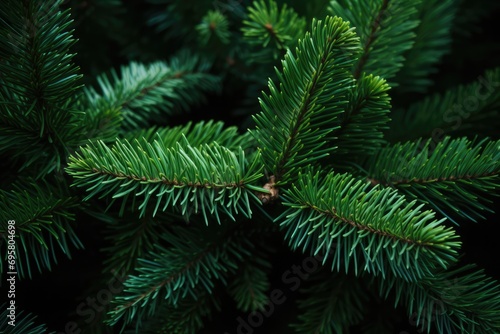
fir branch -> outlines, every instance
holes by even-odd
[[[79,109],[83,111],[79,118],[79,122],[82,129],[78,146],[83,144],[90,139],[98,139],[108,143],[113,142],[119,135],[124,119],[122,113],[121,107],[112,104],[107,99],[103,99],[97,95],[90,89],[86,89],[77,104]]]
[[[479,218],[483,218],[483,212],[492,210],[486,205],[492,202],[485,195],[492,194],[500,187],[499,173],[500,169],[500,141],[493,141],[483,140],[476,143],[465,138],[453,139],[447,137],[436,145],[430,140],[404,143],[381,149],[370,161],[369,181],[374,185],[378,184],[396,188],[402,193],[428,204],[452,220],[457,216],[475,221]]]
[[[69,241],[77,248],[84,248],[73,230],[71,222],[75,219],[73,211],[77,206],[77,202],[74,198],[57,194],[57,190],[41,180],[37,183],[47,186],[43,188],[35,183],[14,184],[12,191],[0,190],[0,234],[7,233],[7,221],[15,217],[16,246],[16,268],[20,278],[32,277],[32,268],[34,264],[40,273],[44,268],[51,270],[52,262],[57,263],[56,253],[56,246],[67,256],[71,258]],[[6,240],[0,238],[0,247],[6,246]],[[3,272],[3,260],[0,264],[0,273]]]
[[[159,236],[166,231],[167,225],[165,220],[160,221],[158,217],[154,218],[147,216],[141,218],[137,218],[137,214],[129,212],[126,217],[121,219],[116,218],[107,224],[106,239],[112,244],[101,250],[109,254],[104,262],[105,266],[103,272],[110,272],[113,270],[116,272],[129,272],[136,266],[137,258],[144,258],[149,252],[154,250],[154,245],[158,243]]]
[[[7,0],[2,2],[0,9],[2,16],[2,37],[7,42],[1,44],[0,71],[5,82],[9,88],[23,96],[21,105],[27,109],[21,112],[24,116],[35,115],[34,119],[27,119],[35,122],[40,126],[42,135],[61,127],[66,126],[71,113],[62,114],[60,108],[66,104],[73,96],[78,87],[77,82],[81,75],[77,74],[78,68],[71,63],[73,55],[68,52],[75,42],[68,28],[71,23],[69,11],[59,12],[59,5],[63,2],[58,0],[42,1],[17,1]],[[54,121],[61,121],[50,124]]]
[[[415,6],[419,4],[420,0],[407,1],[403,0],[379,0],[375,1],[369,0],[356,1],[352,0],[339,0],[330,2],[329,12],[333,15],[337,15],[350,22],[356,28],[361,40],[363,51],[353,69],[354,77],[359,79],[363,73],[373,74],[384,78],[388,80],[393,78],[403,65],[404,59],[403,54],[413,46],[415,35],[413,31],[418,23]],[[395,85],[391,82],[391,86]]]
[[[417,103],[413,104],[406,110],[395,110],[391,115],[392,123],[398,126],[392,126],[385,136],[393,142],[417,139],[421,137],[428,138],[432,137],[436,141],[440,140],[446,135],[464,135],[470,133],[496,137],[498,136],[500,101],[500,67],[487,71],[474,82],[467,85],[461,85],[442,94],[434,94]]]
[[[377,37],[376,35],[377,31],[381,28],[381,21],[384,15],[386,15],[387,7],[388,9],[389,0],[383,0],[381,5],[375,18],[371,25],[371,29],[366,37],[363,47],[363,53],[358,62],[356,67],[354,71],[354,77],[359,78],[371,52],[372,45],[375,41]]]
[[[442,225],[444,219],[436,220],[432,211],[421,211],[422,205],[416,206],[416,201],[406,202],[405,198],[392,189],[369,188],[369,183],[356,180],[348,174],[328,174],[322,179],[319,174],[309,171],[299,174],[298,181],[284,195],[284,205],[289,208],[277,219],[286,233],[285,237],[293,249],[302,247],[304,252],[308,251],[315,255],[320,254],[326,256],[323,262],[332,261],[332,270],[340,271],[343,266],[347,272],[351,264],[357,276],[361,270],[376,276],[380,275],[384,278],[389,270],[394,275],[409,281],[414,281],[429,275],[439,267],[445,268],[456,260],[457,250],[460,244],[453,230]]]
[[[42,324],[38,325],[35,324],[36,316],[32,315],[31,313],[27,313],[23,310],[16,309],[14,325],[8,323],[12,320],[9,316],[10,310],[8,310],[9,305],[6,303],[2,303],[1,306],[2,312],[0,315],[0,332],[8,334],[53,334],[57,333],[53,331],[49,332],[46,326]]]
[[[207,225],[213,214],[220,223],[219,211],[234,219],[234,214],[241,213],[249,217],[252,213],[250,206],[250,198],[256,198],[252,191],[262,189],[251,185],[262,176],[257,167],[260,156],[256,155],[252,161],[248,162],[241,148],[234,153],[216,143],[203,145],[199,148],[192,147],[184,137],[184,144],[177,144],[175,148],[166,147],[161,140],[150,143],[144,140],[136,140],[133,146],[127,141],[117,140],[114,146],[110,148],[100,141],[92,142],[75,155],[71,157],[67,172],[74,177],[74,186],[85,187],[89,193],[85,201],[101,192],[101,198],[110,195],[115,199],[123,198],[121,213],[122,213],[129,197],[144,197],[139,208],[142,218],[154,194],[156,198],[152,215],[154,216],[158,210],[164,211],[179,204],[182,215],[187,215],[191,209],[196,213],[201,212]]]
[[[252,45],[260,45],[265,48],[273,41],[276,48],[282,50],[288,48],[296,42],[305,32],[306,23],[304,18],[299,17],[297,13],[292,8],[288,8],[287,4],[284,4],[280,11],[276,2],[271,0],[267,5],[265,0],[253,1],[252,7],[248,7],[248,19],[243,21],[242,32],[246,42]]]
[[[230,38],[231,34],[229,30],[229,22],[224,14],[219,11],[215,10],[210,10],[202,19],[201,23],[196,26],[196,30],[197,30],[202,44],[208,44],[213,35],[217,38],[217,40],[224,44],[228,44],[230,42]]]
[[[28,167],[35,161],[43,161],[42,168],[39,172],[39,177],[49,173],[54,169],[60,170],[63,160],[60,158],[65,156],[78,130],[76,123],[77,110],[70,107],[79,85],[79,68],[72,63],[73,55],[69,52],[75,42],[69,29],[71,22],[69,10],[61,12],[58,8],[62,0],[38,1],[21,1],[7,0],[0,3],[0,73],[2,73],[0,95],[0,148],[18,155],[24,154],[26,160],[23,167]],[[35,138],[35,146],[25,145],[25,136]]]
[[[46,158],[49,152],[44,152],[46,149],[46,142],[38,136],[37,129],[33,127],[29,129],[20,127],[17,123],[6,118],[0,119],[0,143],[1,141],[0,150],[0,154],[8,154],[13,158],[22,158],[31,157],[25,165],[26,168],[33,163],[33,157],[38,160],[41,156]],[[57,151],[52,153],[54,157],[58,156]],[[1,113],[0,118],[3,116]]]
[[[123,121],[123,127],[128,130],[135,129],[146,126],[152,118],[159,117],[187,110],[193,105],[203,102],[205,93],[218,91],[220,84],[219,77],[206,73],[209,63],[185,52],[167,62],[160,61],[145,65],[134,62],[121,68],[121,77],[113,70],[110,77],[104,74],[97,78],[102,95],[92,88],[86,91],[86,109],[100,108],[101,112],[118,109],[122,111]]]
[[[334,148],[326,147],[326,141],[321,140],[339,126],[336,118],[343,113],[347,97],[347,92],[353,83],[352,76],[347,72],[353,62],[353,54],[357,49],[358,39],[347,23],[338,18],[327,17],[324,22],[315,20],[312,25],[312,32],[307,34],[299,43],[296,56],[288,51],[283,61],[283,72],[278,74],[280,84],[279,89],[270,79],[269,83],[270,95],[264,95],[260,101],[263,112],[254,117],[257,127],[252,133],[260,145],[266,169],[275,175],[278,183],[284,184],[293,179],[297,169],[325,156]]]
[[[163,233],[162,237],[171,247],[157,246],[155,252],[151,252],[149,258],[138,260],[137,275],[131,275],[125,283],[124,295],[115,298],[114,303],[118,305],[110,313],[111,319],[107,322],[112,325],[122,318],[125,325],[129,323],[153,316],[157,311],[160,303],[174,306],[179,305],[187,296],[196,300],[199,293],[205,292],[210,294],[213,290],[216,282],[220,281],[225,285],[227,275],[235,272],[240,262],[249,257],[254,246],[249,239],[250,231],[243,231],[241,227],[226,224],[221,227],[212,228],[200,227],[195,227],[191,229],[179,228],[172,229],[170,233]]]
[[[437,72],[436,65],[446,53],[450,51],[451,45],[451,31],[453,26],[453,22],[458,6],[458,2],[451,0],[442,1],[440,0],[422,0],[422,3],[417,6],[418,10],[418,18],[420,22],[415,31],[416,33],[415,43],[412,48],[405,53],[405,60],[404,65],[395,78],[398,86],[397,90],[401,92],[426,92],[433,81],[427,77],[433,73]]]
[[[417,282],[408,282],[395,278],[390,278],[386,280],[378,280],[378,286],[381,296],[387,297],[392,290],[396,296],[395,304],[402,304],[406,306],[409,314],[421,331],[430,332],[431,328],[435,328],[439,334],[456,333],[481,334],[498,332],[500,328],[500,287],[498,282],[486,276],[482,270],[478,270],[475,265],[464,265],[464,266],[436,273],[433,277],[427,277]]]
[[[310,287],[301,291],[306,297],[298,301],[299,309],[302,311],[298,318],[299,322],[291,325],[295,330],[296,333],[320,333],[324,334],[345,333],[349,332],[348,328],[358,323],[363,319],[364,305],[367,301],[367,297],[366,292],[358,279],[337,273],[331,273],[324,270],[314,276],[308,281],[314,284]]]
[[[268,273],[271,268],[271,264],[267,259],[263,257],[266,254],[259,254],[256,251],[250,259],[240,267],[234,279],[228,287],[228,291],[235,301],[238,309],[244,312],[251,312],[261,310],[264,308],[269,301],[268,292],[270,286],[269,275]]]
[[[345,113],[340,116],[341,121],[340,128],[336,129],[330,134],[332,145],[339,148],[333,152],[332,157],[333,162],[336,166],[342,164],[346,161],[351,164],[355,157],[370,155],[374,154],[385,142],[383,138],[383,130],[388,128],[387,124],[391,121],[388,116],[391,107],[388,93],[389,87],[384,79],[370,75],[362,75],[356,82],[356,86],[350,91],[348,97],[349,101]],[[365,145],[368,141],[371,145]]]

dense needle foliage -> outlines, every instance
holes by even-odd
[[[494,213],[500,182],[500,140],[499,135],[500,82],[499,41],[488,29],[500,7],[496,1],[424,0],[320,0],[308,1],[250,0],[183,1],[177,0],[121,1],[3,0],[0,4],[0,237],[0,269],[3,285],[0,333],[363,333],[500,333],[500,274],[487,262],[486,240],[495,240]],[[65,294],[51,310],[47,313],[48,298]],[[15,299],[9,279],[15,268]],[[7,308],[15,300],[15,313]]]

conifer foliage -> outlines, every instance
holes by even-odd
[[[104,257],[84,295],[100,291],[113,272],[121,274],[121,283],[102,304],[98,319],[84,319],[78,307],[74,325],[83,333],[216,333],[224,332],[329,333],[500,333],[500,284],[464,253],[463,227],[489,223],[500,184],[500,142],[498,136],[500,67],[475,69],[476,81],[450,82],[446,54],[467,60],[453,41],[464,42],[471,11],[466,2],[451,0],[317,0],[308,2],[268,0],[245,1],[219,0],[194,7],[178,0],[121,1],[3,0],[0,4],[0,153],[2,169],[0,183],[0,271],[4,276],[13,269],[7,265],[14,254],[18,281],[28,282],[57,268],[57,259],[93,249]],[[0,333],[41,333],[64,328],[48,328],[39,317],[17,305],[16,326],[9,322],[9,304],[2,304]],[[101,61],[103,51],[93,45],[114,45],[113,66]],[[84,242],[90,228],[99,244]],[[281,267],[289,261],[296,276]],[[278,310],[283,303],[288,303],[286,316]],[[500,6],[483,1],[493,11]],[[13,222],[16,237],[9,237]],[[485,42],[485,52],[495,47]]]

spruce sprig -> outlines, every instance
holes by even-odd
[[[0,234],[7,233],[7,222],[15,217],[16,237],[16,268],[20,278],[33,278],[34,267],[40,272],[44,269],[52,269],[53,264],[58,263],[56,250],[60,249],[67,257],[71,258],[71,248],[84,248],[75,231],[74,220],[78,202],[76,198],[72,197],[46,182],[38,181],[37,182],[25,180],[21,183],[14,183],[10,191],[0,190]],[[0,266],[0,274],[4,269],[3,264],[5,263],[9,252],[5,251]],[[3,250],[7,245],[7,239],[0,238],[0,246]]]
[[[324,21],[314,20],[312,28],[299,43],[295,55],[289,50],[282,61],[283,71],[277,73],[280,83],[278,87],[273,81],[269,81],[269,95],[264,94],[260,101],[262,112],[255,116],[256,128],[252,133],[259,144],[267,172],[275,176],[278,184],[285,184],[294,178],[297,168],[303,167],[325,156],[335,148],[326,146],[325,137],[338,127],[338,117],[342,114],[347,103],[347,93],[354,83],[352,77],[348,71],[355,59],[353,54],[358,51],[358,38],[348,23],[339,18],[327,17]]]
[[[0,3],[0,74],[0,154],[8,154],[21,159],[23,168],[29,167],[37,172],[38,178],[55,171],[61,171],[65,157],[71,150],[79,133],[78,122],[79,111],[73,106],[80,86],[79,68],[73,63],[74,54],[70,51],[76,40],[72,37],[70,10],[58,10],[62,0],[36,1],[21,1],[7,0]]]
[[[88,88],[85,93],[86,98],[82,103],[84,110],[89,110],[97,109],[102,113],[112,110],[119,110],[123,119],[122,130],[132,130],[146,127],[153,120],[164,122],[169,115],[189,110],[190,106],[199,104],[205,100],[205,94],[219,92],[221,79],[207,72],[211,64],[206,60],[185,51],[167,61],[158,61],[148,64],[133,62],[126,66],[122,66],[120,74],[113,70],[109,74],[103,74],[98,77],[98,88]]]
[[[427,204],[453,221],[459,217],[474,221],[484,217],[485,212],[492,211],[488,206],[491,202],[490,194],[494,195],[500,184],[499,172],[500,166],[500,141],[490,141],[486,139],[478,141],[472,141],[465,138],[452,139],[446,136],[443,141],[436,144],[431,140],[401,143],[382,149],[372,157],[370,164],[369,179],[372,184],[380,184],[386,187],[396,188],[401,193]]]
[[[217,282],[227,285],[227,276],[235,271],[242,261],[250,257],[254,248],[249,238],[251,233],[243,232],[244,228],[241,224],[231,226],[226,224],[213,228],[195,227],[191,230],[180,227],[172,227],[170,233],[162,234],[165,246],[157,245],[147,258],[139,259],[136,274],[130,275],[125,283],[124,294],[115,298],[114,303],[116,307],[110,312],[111,318],[108,323],[112,325],[122,318],[125,325],[135,320],[139,322],[154,315],[162,304],[176,306],[188,297],[197,300],[199,294],[210,293],[214,290]]]
[[[392,79],[402,67],[405,59],[403,55],[413,46],[415,37],[414,29],[418,26],[417,10],[420,0],[363,0],[359,1],[349,0],[330,1],[329,11],[331,15],[336,15],[352,23],[361,39],[362,52],[353,69],[354,78],[359,78],[364,73],[380,76],[389,81],[392,87],[396,84],[390,79]]]
[[[395,305],[401,304],[405,306],[409,315],[415,321],[415,325],[422,331],[430,332],[433,327],[440,333],[450,333],[458,331],[462,333],[483,334],[494,332],[500,327],[500,316],[497,311],[500,306],[500,287],[498,282],[488,276],[473,264],[469,264],[459,267],[454,267],[444,271],[436,272],[434,276],[423,279],[417,282],[406,282],[393,277],[385,280],[378,280],[378,290],[382,296],[386,297],[392,292],[395,296]]]
[[[252,216],[251,203],[257,199],[252,192],[261,188],[253,185],[262,175],[258,166],[259,155],[255,155],[252,161],[246,160],[244,151],[240,148],[234,152],[216,143],[208,144],[198,147],[192,147],[184,136],[184,143],[168,148],[160,138],[152,143],[142,140],[136,140],[133,144],[127,141],[117,140],[114,146],[109,147],[101,141],[91,142],[70,158],[67,172],[75,178],[73,185],[79,187],[85,187],[89,193],[85,198],[85,201],[99,194],[101,198],[110,195],[115,199],[122,198],[121,214],[130,199],[142,198],[138,207],[141,217],[145,215],[147,208],[153,208],[152,215],[170,208],[177,208],[184,215],[201,212],[207,225],[213,214],[220,223],[220,211],[235,220],[235,214],[240,213],[248,217]]]
[[[277,220],[285,232],[285,237],[292,249],[300,249],[311,254],[324,256],[323,263],[330,262],[332,271],[353,270],[356,275],[366,272],[372,275],[384,277],[390,274],[408,281],[416,281],[432,274],[436,269],[445,268],[456,261],[460,244],[458,237],[452,229],[443,225],[443,219],[437,220],[433,211],[421,211],[422,205],[417,206],[415,201],[407,202],[405,198],[392,189],[371,188],[368,182],[356,179],[348,174],[338,174],[331,172],[324,176],[309,170],[299,174],[297,182],[283,195],[284,199],[283,205],[288,207]]]

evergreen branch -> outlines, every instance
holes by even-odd
[[[366,37],[363,47],[363,53],[358,62],[356,67],[354,71],[354,77],[359,78],[371,52],[371,48],[377,37],[376,35],[377,31],[381,28],[381,22],[382,18],[386,13],[389,2],[389,0],[383,0],[381,5],[375,18],[371,25],[370,31]]]
[[[254,247],[249,239],[249,231],[243,231],[241,225],[236,227],[226,224],[221,227],[212,228],[196,227],[188,229],[180,227],[172,229],[171,233],[166,233],[161,236],[171,247],[165,247],[158,245],[155,252],[151,252],[149,258],[138,260],[137,275],[130,275],[125,284],[124,295],[116,297],[114,303],[118,305],[109,313],[111,317],[108,323],[112,325],[122,318],[125,325],[133,320],[140,321],[155,314],[160,304],[178,306],[187,296],[196,299],[199,293],[205,292],[211,294],[217,280],[225,284],[227,275],[235,272],[241,261],[251,256],[251,251]]]
[[[404,59],[403,54],[413,46],[415,35],[413,31],[418,24],[415,17],[417,12],[415,6],[419,4],[420,0],[405,1],[401,0],[379,0],[375,1],[369,0],[356,1],[352,0],[331,1],[329,9],[330,13],[341,17],[352,24],[355,28],[361,40],[363,51],[353,70],[354,78],[360,78],[363,73],[370,73],[388,79],[392,79],[403,65]]]
[[[492,202],[484,196],[493,193],[500,187],[500,141],[494,141],[482,140],[476,143],[465,138],[451,140],[447,137],[436,145],[430,140],[404,143],[382,149],[371,159],[370,166],[369,179],[371,183],[397,188],[400,192],[428,204],[445,215],[453,221],[453,216],[458,216],[476,221],[477,218],[483,218],[483,211],[493,211],[485,205]]]
[[[100,141],[92,142],[71,157],[67,172],[74,177],[74,186],[85,187],[89,193],[85,201],[101,192],[101,198],[110,195],[115,199],[123,197],[122,213],[129,197],[144,197],[138,210],[141,210],[140,217],[144,216],[146,210],[150,205],[151,198],[155,195],[156,199],[152,215],[154,216],[158,210],[165,211],[169,207],[179,206],[183,215],[188,215],[192,209],[196,213],[202,212],[205,222],[209,223],[209,216],[213,215],[220,222],[219,212],[223,212],[234,219],[234,214],[241,213],[249,217],[252,213],[250,206],[250,198],[256,198],[251,191],[261,189],[251,185],[262,176],[257,167],[258,154],[249,164],[241,147],[234,153],[214,142],[197,148],[191,146],[185,139],[183,144],[177,144],[175,148],[166,147],[160,138],[152,143],[137,139],[133,145],[127,141],[117,140],[114,146],[110,148]]]
[[[0,154],[8,154],[13,158],[30,156],[33,157],[40,158],[40,152],[43,152],[46,143],[39,137],[35,128],[27,129],[22,127],[16,122],[4,118],[0,120]],[[2,118],[1,113],[0,118]]]
[[[98,139],[108,143],[113,142],[119,135],[124,120],[120,106],[112,105],[109,100],[104,99],[92,92],[92,90],[86,89],[79,102],[78,107],[84,111],[79,118],[79,122],[82,130],[80,137],[82,140],[78,142],[78,145],[82,145],[89,139]]]
[[[151,118],[190,109],[190,105],[197,104],[203,101],[205,93],[218,91],[220,84],[219,78],[206,72],[209,64],[196,57],[185,52],[176,57],[172,58],[168,63],[160,61],[145,65],[134,62],[121,68],[121,77],[113,70],[110,77],[104,74],[97,78],[102,95],[94,89],[88,89],[86,93],[88,109],[100,108],[101,112],[118,109],[122,111],[123,125],[126,129],[134,129],[146,126]]]
[[[302,291],[307,297],[298,302],[299,308],[302,312],[298,317],[299,322],[291,325],[295,330],[296,333],[320,333],[324,334],[345,333],[349,333],[349,327],[358,323],[363,319],[364,305],[367,301],[367,296],[358,279],[337,273],[330,273],[323,270],[318,274],[313,276],[311,280],[314,285]]]
[[[203,326],[205,319],[210,317],[214,309],[220,311],[220,302],[216,300],[214,295],[202,291],[197,294],[197,298],[188,296],[179,302],[176,307],[166,304],[160,305],[160,309],[158,312],[161,316],[141,321],[142,329],[136,325],[134,329],[126,331],[125,334],[134,334],[138,333],[145,334],[170,333],[197,334]]]
[[[288,8],[286,3],[279,11],[277,3],[273,0],[268,0],[268,6],[265,0],[261,0],[252,2],[253,7],[248,7],[248,19],[243,21],[242,33],[245,39],[249,44],[266,47],[273,41],[276,48],[280,50],[290,48],[305,32],[306,22],[304,18],[300,17],[292,8]]]
[[[446,268],[450,263],[455,261],[460,243],[453,230],[445,227],[441,224],[444,219],[436,220],[432,211],[421,211],[422,205],[416,206],[416,201],[408,202],[394,190],[390,189],[369,188],[370,184],[355,179],[347,174],[327,174],[325,178],[320,178],[319,173],[300,173],[297,183],[283,195],[284,203],[288,208],[281,216],[277,218],[285,232],[290,245],[294,250],[302,246],[305,253],[307,249],[315,255],[323,254],[332,260],[332,269],[340,271],[342,265],[347,271],[352,264],[356,275],[361,271],[365,271],[375,276],[382,275],[384,278],[389,270],[394,275],[409,281],[414,281],[429,275],[437,268],[442,267]]]
[[[392,126],[386,137],[392,141],[403,141],[417,139],[421,137],[439,140],[445,135],[459,135],[471,132],[475,134],[479,133],[496,137],[498,135],[500,99],[500,67],[487,71],[474,82],[467,85],[461,85],[442,94],[436,94],[412,105],[406,111],[400,110],[391,114],[392,124],[398,124],[398,126]]]
[[[415,320],[416,324],[421,330],[429,333],[433,326],[439,334],[455,333],[482,334],[498,332],[500,328],[500,287],[498,282],[486,276],[482,270],[477,270],[475,265],[467,265],[437,273],[432,277],[427,277],[417,282],[407,282],[397,279],[379,280],[378,286],[381,296],[386,296],[393,290],[396,297],[395,304],[403,304],[407,307],[409,316]]]
[[[0,3],[0,73],[2,73],[0,95],[0,147],[18,155],[22,152],[28,160],[23,167],[27,167],[34,161],[44,161],[45,169],[38,172],[40,176],[60,168],[62,164],[61,157],[65,156],[77,131],[75,118],[78,112],[70,107],[74,96],[79,87],[78,83],[81,77],[78,73],[79,68],[72,63],[73,54],[68,53],[75,42],[69,29],[71,22],[69,10],[61,12],[58,8],[62,0],[38,1],[23,1],[7,0]],[[36,150],[27,148],[23,136],[36,139]]]
[[[46,326],[42,324],[38,325],[35,324],[36,316],[32,315],[31,313],[27,313],[23,310],[16,309],[13,323],[14,325],[8,323],[12,320],[9,316],[10,312],[8,309],[9,305],[6,303],[2,303],[1,306],[2,312],[0,315],[0,332],[8,334],[56,334],[53,331],[49,332]]]
[[[44,182],[40,183],[47,186],[43,188],[36,184],[21,184],[15,185],[12,191],[0,190],[0,234],[7,234],[7,221],[15,217],[17,271],[20,278],[27,277],[31,278],[33,261],[40,272],[45,268],[51,270],[52,261],[57,264],[55,249],[57,245],[66,256],[70,257],[70,247],[67,239],[77,248],[83,248],[70,223],[75,218],[71,210],[78,206],[73,197],[53,194],[58,191]],[[0,238],[0,247],[6,246],[6,239]],[[3,260],[0,266],[0,273],[3,273]]]
[[[397,75],[395,79],[398,85],[398,91],[409,92],[425,92],[432,83],[428,76],[436,72],[436,64],[441,60],[442,56],[450,50],[451,44],[451,35],[452,25],[458,5],[458,1],[422,0],[422,3],[417,6],[418,10],[418,18],[420,22],[416,30],[416,35],[415,42],[412,48],[405,53],[405,60],[404,65]]]
[[[262,257],[265,254],[256,254],[254,253],[251,259],[250,259],[240,267],[234,279],[228,287],[228,291],[235,301],[238,309],[244,312],[252,312],[262,310],[269,301],[268,292],[271,284],[267,273],[271,268],[271,264],[267,259]]]
[[[61,127],[67,126],[71,113],[62,113],[60,108],[66,105],[79,87],[77,82],[81,76],[77,74],[78,68],[71,63],[74,55],[69,53],[70,49],[76,41],[71,36],[72,31],[67,30],[71,23],[69,11],[59,12],[60,0],[40,1],[23,1],[5,0],[0,6],[0,11],[2,18],[1,32],[4,43],[0,44],[0,71],[7,86],[24,98],[17,102],[26,109],[22,112],[23,116],[35,115],[26,121],[34,122],[40,127],[40,135],[47,134]],[[61,121],[50,124],[54,121]]]
[[[353,157],[363,155],[373,155],[385,142],[383,135],[382,130],[387,129],[387,125],[390,120],[388,116],[391,107],[388,93],[389,87],[383,78],[363,74],[356,83],[356,86],[348,93],[349,103],[344,114],[342,114],[340,128],[333,131],[330,135],[334,144],[338,149],[334,151],[332,159],[337,164],[342,163],[347,160],[352,162]],[[349,160],[345,157],[349,154]],[[370,141],[370,145],[365,144]]]
[[[278,74],[280,84],[279,89],[270,79],[269,83],[270,95],[264,95],[260,101],[263,112],[254,117],[257,127],[252,133],[260,145],[266,169],[275,175],[278,183],[283,184],[292,180],[297,168],[308,164],[327,155],[334,148],[326,147],[326,141],[322,141],[330,132],[338,127],[336,118],[343,113],[346,104],[347,92],[353,83],[352,76],[347,72],[353,62],[353,54],[357,49],[358,39],[347,23],[338,18],[327,17],[325,22],[314,20],[311,33],[306,33],[305,38],[299,42],[295,56],[289,50],[282,62],[284,72]]]
[[[116,272],[129,272],[136,266],[137,258],[144,258],[149,252],[154,250],[154,245],[158,243],[159,236],[166,231],[166,226],[165,221],[160,222],[158,218],[154,218],[147,216],[141,218],[137,218],[132,214],[128,213],[127,218],[119,219],[113,219],[107,226],[107,234],[106,239],[110,241],[111,245],[102,250],[110,255],[104,260],[105,268],[102,272],[111,272],[112,269]]]
[[[210,10],[202,19],[201,23],[196,26],[196,30],[197,30],[202,44],[208,44],[213,35],[217,38],[217,40],[224,44],[228,44],[230,42],[230,38],[231,34],[229,30],[229,22],[224,14],[219,11],[215,10]]]

